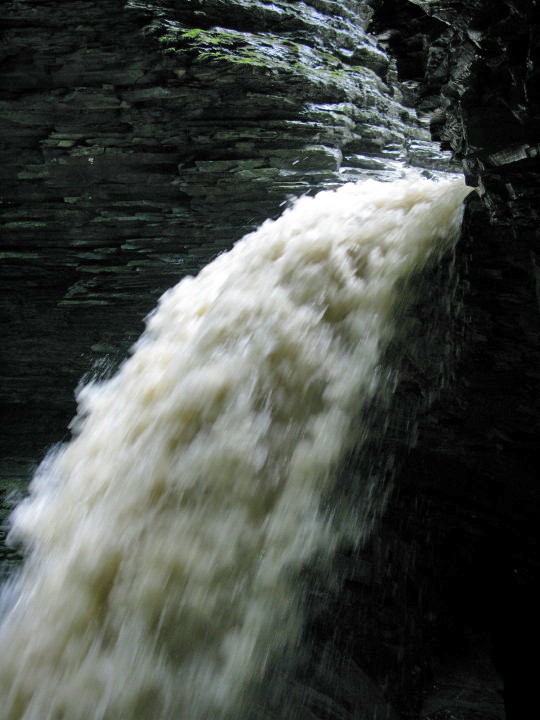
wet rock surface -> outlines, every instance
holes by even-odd
[[[536,403],[540,389],[538,200],[538,4],[533,1],[374,0],[375,18],[365,3],[319,0],[303,3],[236,0],[196,2],[47,2],[39,5],[21,0],[2,3],[0,19],[5,30],[0,81],[2,268],[3,361],[2,517],[6,516],[48,446],[68,437],[67,424],[74,411],[73,389],[85,374],[110,374],[142,329],[142,320],[163,290],[197,269],[267,217],[278,215],[289,198],[365,176],[395,178],[402,160],[433,170],[446,164],[430,142],[428,128],[452,150],[481,196],[468,201],[458,263],[465,284],[462,338],[455,379],[433,409],[420,415],[416,447],[410,451],[385,517],[371,543],[349,573],[339,605],[343,628],[355,627],[352,654],[374,680],[376,702],[389,701],[402,718],[479,720],[502,717],[501,683],[504,675],[510,717],[534,701],[534,667],[526,660],[540,637],[534,609],[538,598],[539,496],[536,471],[539,424]],[[401,392],[421,395],[423,379],[418,373]],[[2,559],[18,560],[13,550],[2,547]],[[332,625],[327,617],[318,631],[322,639]]]
[[[467,321],[465,340],[451,391],[419,426],[419,441],[400,480],[412,493],[409,503],[421,497],[425,522],[432,532],[432,579],[438,575],[438,609],[428,611],[437,619],[434,650],[444,661],[437,671],[443,679],[458,659],[472,674],[471,657],[478,653],[496,667],[508,718],[527,717],[535,703],[531,674],[539,670],[533,651],[540,639],[537,612],[540,583],[538,516],[540,511],[535,454],[540,430],[536,402],[540,389],[538,371],[539,350],[538,255],[539,250],[538,155],[538,79],[539,15],[537,2],[458,2],[411,0],[412,3],[376,2],[376,31],[397,58],[398,75],[410,86],[411,98],[419,108],[432,107],[431,131],[460,159],[469,183],[478,187],[478,198],[469,197],[464,220],[464,235],[458,258],[468,288],[463,301]],[[458,688],[437,709],[426,700],[429,718],[492,718],[490,709],[460,707]],[[468,638],[472,628],[486,639],[485,650],[471,648]]]
[[[427,125],[402,103],[391,60],[366,31],[370,8],[360,2],[248,2],[241,0],[194,2],[48,2],[39,4],[16,0],[2,4],[0,19],[4,32],[0,92],[2,239],[2,317],[8,331],[3,342],[2,405],[10,433],[3,438],[2,452],[10,457],[9,467],[16,467],[43,454],[46,447],[65,436],[65,427],[74,410],[73,391],[82,376],[113,368],[142,329],[142,320],[161,293],[183,276],[192,273],[266,218],[278,215],[290,198],[370,175],[390,179],[407,159],[422,167],[444,167],[448,162],[430,142]]]
[[[471,185],[477,186],[493,221],[537,229],[537,194],[539,166],[538,136],[540,131],[538,77],[540,42],[539,31],[540,9],[536,0],[502,0],[495,5],[487,0],[456,1],[442,0],[376,0],[374,30],[397,60],[399,77],[406,83],[410,83],[412,99],[417,107],[434,111],[431,120],[433,135],[441,140],[462,163]]]

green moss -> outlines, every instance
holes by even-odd
[[[204,32],[202,29],[199,29],[195,28],[181,34],[182,39],[192,39],[197,38],[200,34]]]
[[[269,71],[283,76],[304,79],[308,82],[333,88],[339,94],[350,91],[361,84],[363,79],[358,72],[364,68],[352,67],[344,62],[327,47],[317,47],[266,33],[252,33],[218,27],[208,29],[190,28],[180,24],[170,22],[161,26],[161,32],[165,31],[158,40],[166,46],[164,53],[177,56],[181,63],[219,64],[233,68],[248,67]]]
[[[224,62],[241,65],[246,65],[258,67],[267,68],[268,64],[263,57],[258,56],[254,53],[244,53],[235,55],[216,52],[206,51],[199,55],[199,60],[209,60],[219,62]]]

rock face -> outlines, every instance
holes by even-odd
[[[7,330],[3,338],[2,405],[8,431],[3,437],[4,512],[48,444],[62,439],[74,408],[72,390],[85,372],[108,373],[142,329],[141,319],[164,289],[196,270],[265,218],[278,214],[289,198],[367,175],[392,179],[403,160],[430,169],[445,163],[429,142],[428,126],[452,150],[481,197],[469,199],[458,265],[466,279],[464,340],[455,380],[434,410],[421,417],[417,446],[409,455],[388,512],[364,557],[351,571],[338,608],[344,644],[402,718],[417,718],[431,676],[456,658],[472,659],[472,647],[494,640],[510,703],[517,694],[525,705],[534,686],[530,669],[521,659],[538,637],[532,609],[537,594],[540,498],[535,475],[539,420],[535,402],[540,390],[538,215],[539,110],[538,105],[538,2],[522,0],[376,0],[364,2],[211,0],[75,2],[14,0],[2,3],[0,19],[6,32],[2,53],[0,124],[2,132],[2,309]],[[502,717],[493,697],[459,706],[432,693],[424,706],[423,718]],[[332,619],[313,620],[323,641]],[[401,392],[422,393],[421,377]],[[406,103],[416,104],[421,120]]]
[[[535,1],[501,2],[496,6],[483,0],[467,3],[429,2],[417,0],[417,4],[432,16],[448,24],[441,40],[446,48],[446,77],[442,77],[442,89],[444,120],[436,132],[463,162],[464,170],[479,188],[493,220],[533,227],[537,227],[536,198],[540,168],[538,141],[540,128],[538,112],[539,100],[539,70],[538,65],[540,40],[538,33],[540,9]]]
[[[414,85],[416,105],[421,109],[438,109],[432,120],[433,135],[441,140],[461,160],[472,185],[477,186],[490,213],[491,220],[535,228],[537,224],[535,202],[540,166],[538,140],[540,130],[539,119],[538,61],[540,40],[538,33],[540,9],[535,0],[503,0],[495,5],[485,0],[458,1],[442,0],[377,0],[375,25],[385,44],[397,58],[400,78]]]
[[[538,188],[540,164],[538,153],[540,109],[538,99],[539,47],[540,35],[538,3],[518,0],[510,2],[412,0],[405,2],[376,2],[376,30],[396,57],[399,76],[410,85],[410,93],[420,109],[433,109],[432,132],[461,160],[470,184],[478,186],[478,196],[468,200],[460,259],[469,288],[465,296],[466,338],[455,384],[436,410],[421,424],[419,442],[400,481],[424,507],[427,525],[432,527],[432,568],[441,568],[438,581],[443,591],[439,596],[439,650],[443,656],[468,656],[472,637],[488,637],[504,682],[508,717],[526,717],[535,698],[531,677],[539,666],[525,660],[540,640],[536,608],[540,595],[540,568],[538,563],[540,499],[534,455],[540,428],[536,402],[540,389],[538,366],[540,356],[538,282],[539,218]],[[459,703],[446,705],[446,711],[459,712]]]
[[[2,49],[0,124],[2,139],[2,312],[8,332],[3,342],[2,404],[11,432],[3,449],[11,458],[6,476],[19,476],[24,458],[37,458],[50,443],[61,438],[74,407],[72,393],[81,376],[117,360],[141,331],[141,319],[153,306],[160,293],[184,275],[192,273],[265,218],[278,214],[289,198],[364,176],[393,177],[403,160],[431,168],[441,162],[430,143],[427,128],[401,101],[393,63],[365,31],[371,12],[367,3],[316,0],[306,3],[205,0],[164,4],[157,1],[61,2],[34,3],[16,0],[2,3],[0,18],[6,35]]]

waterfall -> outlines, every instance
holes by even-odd
[[[328,507],[339,462],[363,442],[363,410],[393,390],[382,360],[416,294],[413,278],[450,249],[458,236],[462,200],[469,190],[460,180],[430,181],[415,175],[393,183],[364,182],[300,199],[277,220],[268,221],[193,277],[185,278],[161,298],[132,354],[112,379],[82,388],[72,441],[49,455],[32,482],[30,496],[13,513],[11,536],[25,546],[27,555],[0,631],[0,720],[132,720],[241,718],[251,699],[256,698],[270,664],[295,653],[304,621],[298,574],[308,565],[329,571],[335,551],[345,537],[357,544],[365,535],[365,508]]]

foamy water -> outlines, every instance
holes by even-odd
[[[380,361],[396,330],[396,319],[415,293],[403,282],[448,251],[458,234],[461,202],[469,190],[461,181],[433,182],[416,177],[388,184],[369,181],[300,200],[277,221],[269,221],[194,277],[185,279],[163,296],[132,356],[113,379],[82,390],[75,438],[46,463],[33,482],[31,496],[15,511],[12,534],[29,548],[16,599],[0,630],[0,719],[7,720],[131,720],[240,718],[270,662],[293,651],[303,627],[297,575],[306,564],[326,565],[349,527],[336,513],[321,513],[320,500],[331,492],[336,464],[359,440],[357,426],[362,410],[381,389]]]

